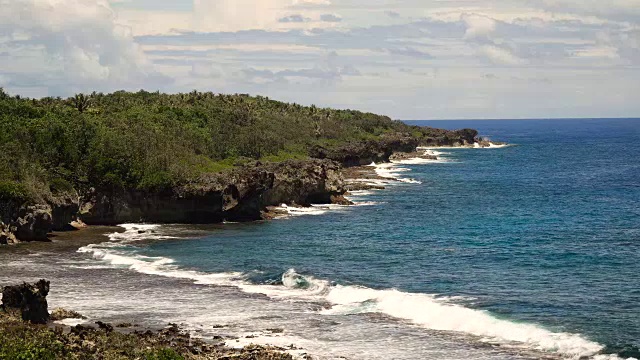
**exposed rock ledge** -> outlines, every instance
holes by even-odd
[[[204,176],[197,181],[165,192],[151,193],[132,191],[115,194],[93,194],[84,206],[80,215],[81,220],[90,225],[113,225],[129,222],[185,223],[218,223],[224,221],[252,221],[261,219],[261,212],[267,207],[283,204],[309,205],[313,203],[325,204],[331,203],[332,198],[344,194],[344,180],[340,170],[340,166],[334,162],[325,160],[311,160],[307,161],[289,161],[273,164],[257,164],[251,167],[242,167],[227,173],[212,174]]]

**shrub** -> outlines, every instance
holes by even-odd
[[[145,360],[182,360],[185,358],[172,349],[168,348],[164,348],[150,351],[145,354]]]
[[[52,193],[61,193],[70,192],[74,191],[73,185],[64,179],[60,178],[56,178],[51,180],[50,179],[49,186]]]
[[[24,185],[20,183],[12,181],[0,181],[0,200],[12,201],[26,201],[28,198],[28,193]]]

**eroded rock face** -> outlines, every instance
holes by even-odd
[[[55,196],[51,196],[34,203],[34,201],[23,203],[8,201],[0,203],[0,244],[14,244],[19,242],[38,241],[48,241],[48,234],[53,230],[57,231],[68,230],[72,229],[70,223],[76,221],[79,207],[79,200],[76,192]]]
[[[329,159],[337,162],[346,167],[350,167],[368,165],[374,162],[379,163],[388,162],[392,154],[396,152],[413,152],[419,144],[418,139],[408,134],[397,133],[385,135],[379,140],[371,140],[359,142],[354,142],[338,147],[329,149],[320,146],[316,146],[311,149],[309,154],[312,158],[323,159]]]
[[[464,129],[452,131],[442,129],[428,128],[429,135],[419,140],[419,144],[422,146],[460,146],[471,145],[476,142],[478,135],[478,131],[473,129]]]
[[[18,218],[14,221],[12,225],[15,226],[15,237],[22,241],[47,241],[48,239],[47,235],[53,228],[52,208],[48,205],[34,205],[30,206],[25,206],[21,208],[18,214]]]
[[[18,241],[8,225],[6,225],[2,222],[0,222],[0,245],[11,245],[17,243]]]
[[[45,280],[41,280],[36,283],[32,284],[23,283],[22,285],[10,286],[4,287],[2,291],[2,307],[4,311],[19,310],[24,321],[28,321],[35,324],[46,324],[50,318],[48,311],[48,306],[46,298],[49,292],[50,282]]]
[[[113,225],[130,222],[189,223],[218,223],[224,221],[250,221],[262,219],[263,210],[269,206],[276,206],[283,203],[290,204],[307,205],[313,203],[331,203],[332,196],[341,195],[345,192],[339,164],[326,160],[303,160],[269,164],[256,164],[239,168],[227,173],[211,174],[203,176],[194,182],[163,193],[130,192],[119,194],[93,194],[81,211],[81,220],[90,225]]]

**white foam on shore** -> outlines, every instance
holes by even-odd
[[[235,272],[223,273],[206,273],[183,269],[176,265],[172,259],[161,257],[150,257],[128,253],[117,246],[139,240],[140,226],[127,226],[127,232],[133,240],[125,240],[122,232],[110,243],[85,246],[77,251],[91,254],[96,259],[117,267],[123,267],[145,274],[189,280],[197,284],[236,287],[247,293],[263,294],[271,298],[280,300],[324,302],[331,304],[331,308],[319,311],[321,315],[329,316],[371,313],[379,313],[408,321],[427,329],[442,331],[449,331],[474,336],[477,341],[500,344],[504,347],[510,347],[558,354],[564,358],[594,357],[603,347],[576,334],[554,332],[532,324],[520,323],[497,318],[486,312],[469,308],[453,303],[449,299],[427,294],[415,294],[392,290],[377,290],[364,287],[333,285],[329,281],[299,274],[293,268],[282,274],[281,285],[262,285],[249,282],[245,274]],[[259,338],[261,344],[278,345],[273,337]],[[616,357],[604,358],[598,360],[612,360]],[[257,343],[256,338],[252,338],[253,343]]]
[[[307,359],[307,351],[306,351],[297,347],[309,343],[309,340],[281,333],[263,332],[253,332],[249,333],[241,334],[238,338],[225,341],[225,347],[236,349],[241,349],[251,345],[273,346],[284,349],[284,352],[290,354],[293,358],[302,360]]]
[[[394,181],[405,183],[417,184],[421,184],[421,182],[414,179],[402,177],[401,173],[411,171],[411,169],[399,167],[394,163],[385,163],[379,164],[373,163],[369,166],[373,167],[377,175],[382,178],[388,179]]]
[[[403,319],[432,330],[457,332],[475,336],[482,342],[494,343],[546,352],[553,352],[574,359],[597,354],[603,347],[576,334],[553,332],[532,324],[520,323],[499,319],[484,311],[472,309],[451,303],[444,299],[438,299],[434,295],[405,293],[395,290],[376,290],[362,287],[348,286],[335,286],[327,296],[327,300],[335,306],[321,312],[326,315],[342,315],[377,312]]]

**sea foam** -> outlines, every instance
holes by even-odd
[[[117,267],[122,267],[145,274],[190,280],[197,284],[223,286],[234,286],[245,292],[263,294],[273,299],[293,301],[312,301],[330,304],[330,307],[319,311],[321,315],[327,316],[378,313],[405,320],[430,330],[455,332],[472,336],[478,341],[499,344],[503,347],[540,351],[546,353],[554,353],[566,358],[595,357],[604,346],[588,340],[577,334],[554,332],[533,324],[521,323],[497,318],[485,311],[465,307],[451,302],[446,298],[439,298],[435,295],[407,293],[393,289],[379,290],[357,286],[334,285],[329,281],[298,273],[292,268],[282,274],[280,285],[269,285],[250,283],[246,274],[236,272],[220,273],[207,273],[184,269],[176,265],[171,258],[142,256],[123,249],[126,245],[143,239],[140,225],[127,225],[125,233],[112,234],[110,243],[90,245],[82,248],[78,252],[91,253],[94,258]],[[158,226],[149,225],[144,228],[159,230]],[[606,357],[599,356],[598,359],[615,359],[615,357]]]

